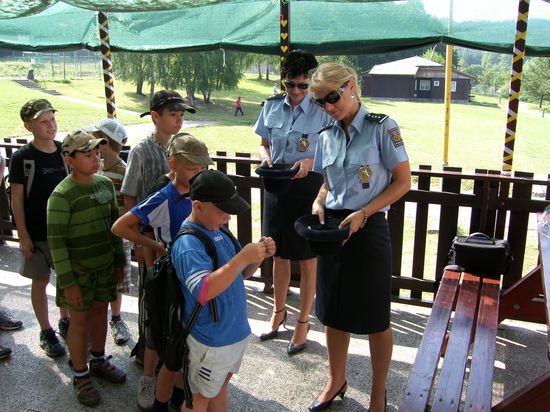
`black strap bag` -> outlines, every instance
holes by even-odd
[[[512,261],[509,244],[507,240],[495,239],[481,232],[476,232],[467,236],[456,236],[453,241],[450,253],[450,263],[459,266],[463,271],[483,276],[492,277],[498,277],[506,274]]]

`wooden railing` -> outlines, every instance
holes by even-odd
[[[447,168],[442,171],[432,171],[430,166],[423,166],[413,172],[413,187],[403,198],[392,206],[388,214],[393,250],[392,288],[393,301],[430,307],[445,265],[453,238],[458,233],[464,234],[480,231],[497,238],[504,238],[509,241],[514,259],[509,273],[502,282],[505,289],[528,272],[536,264],[537,254],[536,231],[529,230],[529,221],[536,222],[536,213],[542,211],[550,202],[550,179],[535,179],[531,173],[515,172],[514,176],[502,176],[499,171],[477,170],[472,174],[462,173],[461,168]],[[250,211],[239,216],[230,225],[244,245],[260,234],[263,199],[260,180],[253,171],[260,159],[251,158],[249,153],[237,153],[232,157],[228,157],[225,152],[218,152],[213,158],[218,169],[227,173],[234,181],[241,196],[254,206]],[[0,239],[16,240],[7,209],[6,195],[3,183],[0,189]],[[252,279],[264,282],[266,292],[271,288],[271,262],[266,261],[262,266],[260,275]],[[18,144],[4,142],[0,147],[9,162],[12,151]],[[298,284],[297,265],[293,265],[293,285]],[[540,186],[543,197],[533,196],[533,188]],[[525,262],[532,266],[523,268]],[[526,250],[530,258],[526,259]]]

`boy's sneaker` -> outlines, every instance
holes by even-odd
[[[6,347],[0,346],[0,360],[9,357],[12,351],[11,349]]]
[[[93,407],[99,404],[101,399],[99,394],[92,382],[89,376],[85,378],[73,378],[73,385],[77,398],[79,402],[87,406]]]
[[[138,394],[137,399],[138,405],[141,410],[148,410],[152,408],[154,404],[155,396],[156,377],[141,376],[138,382]]]
[[[110,328],[114,341],[117,345],[121,345],[127,342],[130,338],[130,333],[128,327],[122,319],[114,321],[109,321]]]
[[[70,324],[70,318],[66,317],[67,318],[61,318],[58,322],[58,328],[59,334],[65,341],[67,340],[68,332]]]
[[[126,373],[111,363],[110,360],[112,357],[110,354],[109,356],[99,361],[92,359],[89,365],[90,374],[104,379],[112,383],[122,383],[126,381]]]
[[[20,329],[22,326],[22,322],[20,321],[13,320],[6,312],[2,311],[0,311],[0,330],[8,331]]]
[[[66,351],[59,341],[53,330],[49,329],[50,330],[42,331],[40,333],[40,346],[45,352],[48,356],[53,358],[65,355]]]

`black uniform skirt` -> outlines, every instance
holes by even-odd
[[[389,226],[384,213],[377,213],[368,218],[364,227],[352,235],[337,254],[317,257],[316,315],[324,325],[343,331],[359,334],[370,334],[384,331],[389,327],[390,317],[391,273],[391,244],[389,234]],[[353,211],[347,210],[326,210],[326,214],[343,219]]]
[[[319,173],[309,172],[306,177],[292,180],[290,188],[286,193],[271,193],[264,190],[264,205],[262,229],[263,235],[272,237],[276,244],[276,256],[286,259],[297,260],[302,260],[314,258],[315,254],[310,249],[305,239],[297,234],[294,228],[294,223],[297,218],[306,215],[311,214],[312,205],[323,182],[323,178]]]

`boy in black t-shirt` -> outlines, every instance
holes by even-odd
[[[32,305],[41,330],[40,335],[40,345],[48,356],[55,357],[65,355],[65,349],[60,343],[50,324],[48,314],[48,299],[46,291],[51,272],[52,260],[47,243],[46,214],[48,198],[57,185],[69,173],[63,160],[60,143],[55,141],[57,126],[54,109],[46,99],[37,99],[26,102],[20,110],[20,115],[26,129],[33,134],[33,140],[16,151],[11,158],[9,172],[9,179],[11,187],[11,204],[16,227],[20,241],[20,249],[22,256],[20,275],[32,279],[31,294]],[[60,334],[65,337],[68,330],[68,312],[64,309],[60,309],[61,317],[59,323]]]

